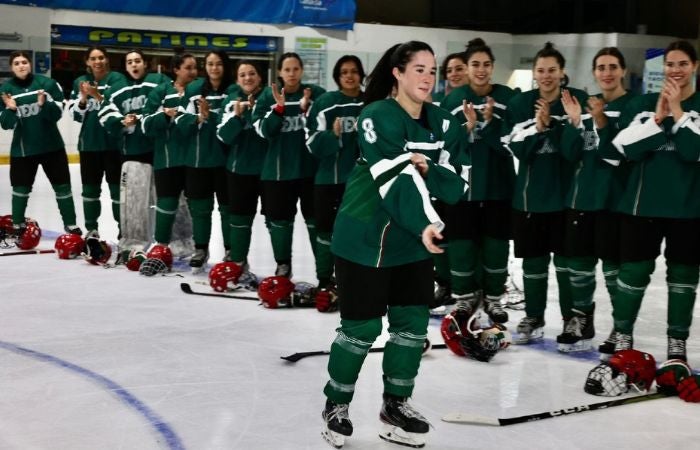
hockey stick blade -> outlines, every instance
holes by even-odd
[[[447,414],[442,417],[443,421],[452,423],[482,425],[499,426],[503,426],[535,421],[572,414],[624,405],[662,398],[669,397],[666,395],[658,392],[649,394],[584,405],[574,407],[560,410],[545,412],[509,418],[492,418],[474,415],[467,413],[456,412]]]
[[[294,363],[304,358],[314,356],[329,355],[331,351],[325,350],[320,351],[300,352],[285,356],[281,356],[280,358],[287,361]],[[385,347],[375,347],[369,349],[369,353],[380,353],[384,351]],[[443,349],[447,348],[446,344],[435,344],[430,347],[430,349]]]
[[[232,295],[220,293],[211,293],[194,291],[189,283],[180,283],[181,290],[185,293],[195,295],[207,296],[214,297],[222,297],[224,298],[235,299],[252,300],[259,301],[259,297],[255,296]]]
[[[32,250],[18,251],[4,252],[0,252],[0,256],[8,256],[23,255],[46,254],[55,253],[55,249],[49,249],[47,250]]]

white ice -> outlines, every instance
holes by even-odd
[[[193,449],[330,449],[320,436],[327,358],[321,355],[290,364],[278,357],[296,352],[328,349],[339,321],[338,314],[321,314],[313,310],[267,310],[253,301],[192,296],[181,293],[179,283],[185,281],[206,292],[205,276],[144,277],[119,267],[106,270],[79,260],[65,261],[47,253],[43,255],[0,257],[0,449]],[[588,371],[596,364],[594,351],[580,358],[559,354],[550,346],[511,346],[486,364],[458,357],[445,350],[435,350],[423,358],[412,402],[432,423],[427,449],[524,448],[553,449],[630,448],[697,448],[700,435],[700,406],[669,398],[504,427],[458,425],[441,422],[443,413],[461,411],[491,417],[509,417],[566,408],[607,400],[586,394],[582,389]],[[368,355],[349,411],[356,431],[346,442],[346,449],[399,449],[377,438],[382,388],[380,354]],[[636,347],[665,360],[666,296],[664,263],[660,260],[634,333]],[[54,198],[46,177],[39,171],[27,215],[37,220],[46,234],[55,237],[62,228]],[[302,221],[297,220],[294,245],[294,280],[314,281],[313,261]],[[258,274],[270,274],[274,267],[267,233],[259,217],[255,222],[250,263]],[[600,275],[596,294],[597,346],[611,329],[610,303]],[[562,329],[556,295],[556,284],[551,273],[546,335],[549,344]],[[116,234],[105,186],[100,230],[104,239],[114,242]],[[9,167],[0,165],[0,214],[10,214]],[[688,342],[689,364],[700,364],[698,313]],[[79,225],[83,226],[78,165],[71,166]],[[223,257],[220,230],[215,225],[211,246],[212,263]],[[431,320],[429,334],[433,343],[441,343],[438,320]],[[53,238],[43,238],[39,248],[53,248]],[[524,313],[511,311],[511,328]]]

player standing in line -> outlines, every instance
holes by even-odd
[[[337,295],[335,283],[332,279],[333,273],[333,257],[330,249],[334,222],[345,190],[347,180],[356,163],[359,152],[357,141],[357,119],[363,104],[361,86],[366,75],[361,62],[355,55],[345,55],[338,60],[333,69],[333,77],[340,90],[321,94],[309,111],[306,129],[308,150],[319,160],[315,178],[314,197],[314,208],[317,234],[316,249],[316,271],[320,289],[328,292],[334,302]],[[324,309],[329,306],[317,305]]]
[[[143,133],[154,140],[154,155],[153,162],[156,193],[155,243],[167,246],[171,242],[173,228],[181,194],[185,190],[186,168],[185,170],[186,139],[175,125],[175,119],[186,88],[197,76],[197,63],[195,57],[188,53],[176,53],[171,60],[171,71],[175,81],[160,84],[150,92],[144,110],[144,115],[141,125]]]
[[[365,94],[365,106],[359,117],[358,135],[361,157],[351,175],[335,225],[332,243],[339,291],[341,323],[331,349],[328,367],[330,379],[323,390],[328,399],[322,413],[326,426],[322,436],[338,449],[354,431],[347,412],[360,370],[370,347],[382,330],[382,315],[388,314],[389,336],[383,357],[384,391],[380,419],[386,425],[379,437],[392,442],[422,448],[430,424],[407,401],[412,394],[421,358],[429,317],[428,304],[433,296],[433,254],[443,251],[432,241],[439,238],[444,225],[432,206],[431,196],[449,203],[455,203],[465,193],[468,168],[458,167],[463,179],[455,173],[457,169],[449,164],[450,158],[462,149],[464,130],[452,115],[427,101],[435,82],[436,63],[432,48],[423,42],[411,41],[391,48],[383,55],[371,75]],[[388,98],[395,87],[396,97]]]
[[[167,76],[159,73],[147,73],[147,67],[143,51],[135,48],[124,55],[124,65],[127,75],[124,82],[114,84],[105,93],[105,99],[98,113],[100,123],[111,135],[121,137],[122,142],[121,151],[122,167],[120,193],[120,229],[121,233],[119,245],[121,249],[131,248],[142,250],[152,238],[148,218],[150,214],[152,183],[152,170],[154,143],[152,139],[144,134],[140,123],[143,117],[143,111],[148,95],[155,87],[170,80]]]
[[[469,79],[467,71],[467,61],[463,52],[449,54],[444,60],[440,68],[441,74],[445,79],[446,83],[444,91],[442,91],[432,94],[431,98],[432,102],[438,106],[441,106],[441,101],[455,89],[462,86],[469,84]]]
[[[229,214],[225,166],[226,160],[226,148],[216,135],[223,100],[229,87],[234,81],[233,69],[228,55],[222,50],[211,50],[205,57],[206,77],[189,84],[182,99],[180,111],[183,113],[175,118],[176,125],[187,141],[186,158],[186,194],[192,219],[195,248],[195,252],[190,261],[190,266],[196,271],[200,271],[208,261],[214,199],[215,193],[221,218],[221,225],[224,247],[228,256],[230,250],[229,231]]]
[[[479,291],[483,290],[484,310],[495,323],[506,323],[509,315],[500,307],[506,280],[511,230],[510,219],[515,173],[512,154],[506,149],[500,139],[503,121],[507,109],[506,105],[516,93],[509,87],[491,83],[495,60],[491,50],[481,38],[470,40],[464,55],[467,61],[467,67],[470,84],[455,89],[442,101],[442,107],[458,118],[466,127],[469,134],[468,157],[472,166],[467,194],[460,202],[447,208],[446,222],[449,232],[449,257],[452,292],[452,303],[458,302],[461,307],[475,311],[481,301]]]
[[[223,102],[223,112],[220,123],[217,128],[217,136],[225,145],[230,146],[226,163],[228,192],[230,213],[230,227],[229,236],[231,247],[229,260],[241,266],[244,275],[249,272],[248,255],[251,240],[252,226],[258,207],[258,198],[262,203],[260,175],[268,143],[256,133],[252,124],[252,108],[262,92],[262,78],[258,67],[253,61],[241,60],[236,65],[237,84],[231,85]]]
[[[64,96],[59,84],[50,78],[32,73],[32,62],[30,53],[25,51],[14,51],[10,54],[9,63],[13,76],[0,86],[0,97],[3,103],[3,108],[0,112],[0,126],[6,130],[13,130],[13,137],[10,150],[10,183],[12,187],[12,210],[13,234],[19,239],[26,228],[25,213],[38,168],[41,165],[54,190],[59,210],[66,232],[81,235],[82,231],[77,225],[66,152],[64,143],[57,126],[57,121],[62,117]]]
[[[92,46],[85,53],[87,73],[74,81],[70,99],[69,110],[72,114],[74,120],[81,123],[78,144],[82,185],[83,209],[86,231],[97,231],[101,208],[100,196],[103,175],[107,182],[112,203],[112,215],[119,225],[120,209],[119,205],[120,195],[119,187],[121,164],[119,149],[120,143],[118,136],[109,135],[99,122],[98,113],[106,91],[113,85],[125,83],[123,74],[110,70],[108,52],[100,46]]]
[[[292,245],[294,222],[297,200],[301,202],[301,211],[306,223],[312,250],[315,254],[316,241],[313,196],[315,170],[317,165],[306,147],[304,130],[306,113],[314,100],[326,90],[318,86],[302,83],[303,71],[303,62],[297,53],[284,53],[277,64],[279,81],[263,91],[253,109],[253,122],[257,133],[268,141],[268,147],[261,174],[266,219],[277,267],[275,272],[276,276],[292,277]]]
[[[565,61],[563,55],[549,42],[536,54],[533,71],[538,88],[516,95],[508,105],[504,142],[519,160],[519,166],[513,198],[513,225],[515,256],[523,259],[523,281],[526,305],[525,309],[526,315],[517,326],[518,337],[513,343],[524,344],[543,337],[544,317],[547,301],[547,281],[549,272],[550,254],[554,252],[554,262],[559,290],[559,301],[561,313],[565,322],[572,316],[569,274],[566,259],[562,256],[564,235],[564,198],[573,173],[573,168],[561,155],[561,135],[567,120],[561,100],[561,90],[566,86]],[[581,90],[568,88],[570,93],[583,105],[589,96]]]
[[[628,183],[621,200],[621,263],[613,314],[616,337],[616,351],[631,348],[633,344],[633,327],[664,239],[668,292],[667,334],[668,338],[667,357],[687,360],[686,343],[692,321],[699,271],[700,255],[700,171],[698,165],[700,158],[700,97],[695,90],[695,79],[698,63],[695,47],[685,41],[674,41],[664,51],[664,66],[665,80],[661,92],[644,95],[631,100],[620,119],[620,131],[613,141],[616,148],[632,163]]]
[[[592,72],[602,92],[588,99],[583,105],[565,89],[562,93],[562,103],[569,119],[562,134],[561,155],[574,165],[575,171],[565,199],[565,247],[571,283],[572,315],[565,324],[563,333],[557,338],[559,350],[564,352],[589,350],[595,333],[593,297],[596,285],[595,268],[599,257],[603,262],[603,272],[611,301],[614,306],[619,262],[619,217],[615,211],[626,181],[625,168],[621,163],[622,157],[610,143],[618,131],[617,124],[620,113],[632,96],[625,91],[624,80],[626,69],[625,58],[616,47],[607,47],[600,50],[593,59]],[[604,354],[613,354],[614,342],[612,334],[606,343],[599,347]]]

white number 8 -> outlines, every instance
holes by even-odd
[[[371,144],[375,143],[377,140],[377,136],[375,130],[374,132],[374,127],[372,119],[367,118],[362,121],[362,128],[364,131],[364,137],[367,142]]]

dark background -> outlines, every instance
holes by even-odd
[[[700,13],[700,0],[478,0],[357,0],[357,23],[380,23],[390,25],[406,25],[502,32],[517,34],[613,32],[624,33],[639,33],[641,24],[647,29],[642,34],[673,36],[688,39],[696,39],[699,31]]]

